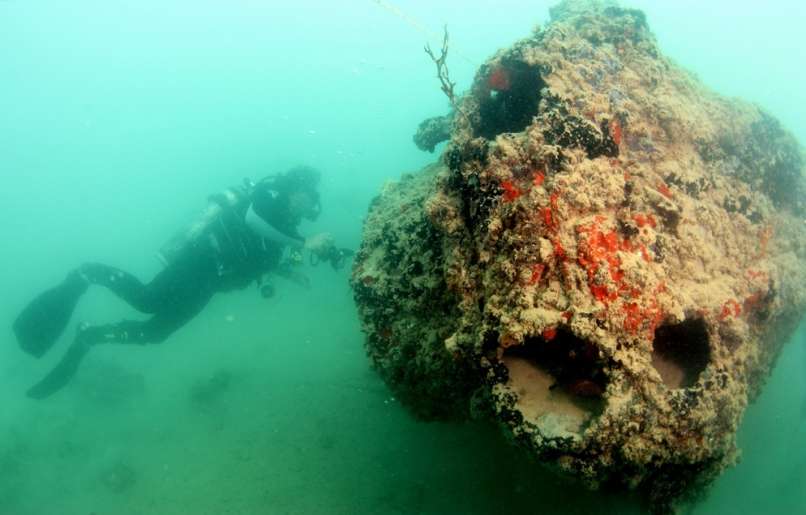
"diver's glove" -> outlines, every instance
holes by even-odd
[[[306,247],[310,252],[310,261],[313,266],[317,265],[323,261],[330,263],[334,270],[341,269],[344,264],[346,259],[354,255],[354,251],[346,248],[340,248],[336,246],[335,241],[329,233],[323,233],[308,239],[311,240],[310,246],[306,240]]]
[[[313,255],[319,255],[328,252],[328,248],[335,247],[335,240],[329,233],[323,232],[306,238],[304,245],[304,249],[309,251]]]

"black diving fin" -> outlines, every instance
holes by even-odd
[[[44,292],[28,304],[13,323],[13,330],[20,346],[23,350],[38,358],[50,349],[66,327],[80,297],[88,288],[89,282],[77,272],[73,272],[59,285]]]
[[[68,384],[75,374],[82,360],[92,345],[87,341],[77,338],[56,366],[40,381],[28,390],[26,394],[29,397],[35,399],[43,399],[53,394],[61,389]]]

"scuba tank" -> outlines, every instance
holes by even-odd
[[[186,250],[195,245],[205,236],[210,236],[214,224],[221,222],[223,212],[228,211],[240,211],[239,207],[246,208],[250,201],[251,192],[254,185],[250,179],[244,179],[244,184],[240,187],[229,188],[220,193],[208,197],[208,204],[190,223],[171,237],[160,249],[157,253],[157,257],[166,267],[174,262],[184,254]]]

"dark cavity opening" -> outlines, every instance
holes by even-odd
[[[522,132],[531,124],[533,118],[538,112],[541,91],[546,85],[541,76],[539,67],[529,65],[521,61],[503,59],[500,63],[486,70],[484,81],[476,90],[479,100],[479,121],[475,128],[475,135],[489,140],[502,133]]]
[[[685,320],[681,323],[663,325],[656,329],[653,345],[652,363],[661,376],[665,384],[670,388],[685,388],[694,385],[698,380],[700,375],[710,361],[710,349],[707,329],[703,318]]]
[[[586,340],[579,338],[567,329],[560,328],[551,340],[540,338],[528,338],[523,345],[508,348],[504,355],[526,359],[550,375],[551,381],[548,387],[551,391],[559,389],[570,395],[576,401],[580,401],[587,410],[591,408],[590,402],[600,401],[607,387],[607,376],[603,369],[603,363],[594,344]]]

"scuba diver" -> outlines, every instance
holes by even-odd
[[[39,358],[54,344],[67,325],[77,302],[90,285],[103,285],[138,311],[152,315],[148,320],[127,320],[105,325],[80,324],[72,344],[57,365],[38,383],[28,390],[27,396],[37,399],[46,398],[61,389],[72,379],[89,348],[104,343],[150,344],[162,342],[198,314],[216,293],[243,288],[256,281],[264,297],[274,293],[271,284],[262,281],[270,272],[307,286],[307,279],[292,268],[300,259],[300,249],[310,250],[312,262],[327,261],[337,269],[353,252],[336,248],[331,237],[325,233],[305,239],[296,230],[302,219],[315,220],[320,212],[318,187],[319,171],[309,167],[296,167],[284,173],[267,177],[257,183],[245,180],[243,185],[209,197],[207,208],[193,224],[170,240],[157,255],[166,266],[146,285],[127,272],[103,264],[87,263],[70,272],[62,283],[36,297],[14,321],[13,330],[22,349]],[[286,248],[291,250],[292,259],[283,259]]]

